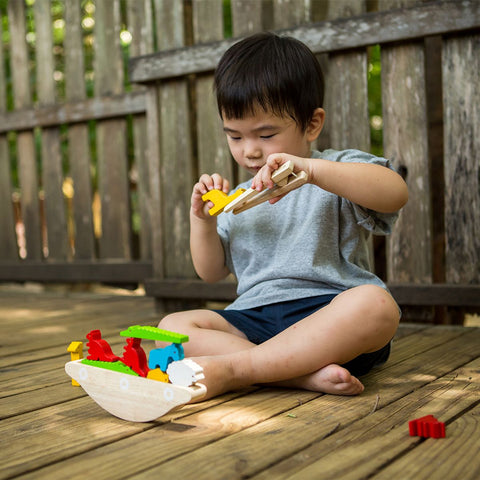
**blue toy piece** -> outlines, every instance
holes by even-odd
[[[166,347],[152,350],[149,355],[148,365],[151,370],[158,368],[164,372],[166,372],[168,365],[173,361],[180,360],[184,359],[184,350],[182,345],[178,343],[173,343]]]

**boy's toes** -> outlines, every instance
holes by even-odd
[[[322,385],[324,393],[327,393],[343,395],[357,395],[363,392],[364,388],[363,384],[346,369],[336,364],[332,364],[325,367],[317,372],[317,379]]]

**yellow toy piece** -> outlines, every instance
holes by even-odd
[[[245,189],[240,188],[237,191],[230,195],[228,195],[222,191],[217,189],[212,190],[203,195],[202,198],[203,201],[211,201],[214,205],[209,211],[210,216],[216,216],[223,212],[225,206],[237,198],[245,192]]]
[[[83,342],[76,341],[72,342],[71,342],[67,349],[67,351],[71,353],[71,361],[83,359]],[[80,385],[76,380],[72,379],[72,386],[80,386]]]
[[[149,379],[155,380],[167,383],[169,382],[169,377],[167,373],[163,372],[160,368],[156,368],[149,371],[146,378]]]

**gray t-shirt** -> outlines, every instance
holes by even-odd
[[[368,244],[370,233],[388,235],[398,215],[380,213],[361,207],[311,184],[306,184],[287,195],[273,206],[267,202],[239,214],[226,213],[219,215],[217,229],[222,241],[228,267],[238,280],[238,298],[226,309],[246,309],[291,300],[326,294],[335,294],[363,284],[374,284],[386,288],[383,282],[371,272],[372,268]],[[311,156],[337,162],[375,163],[393,169],[389,161],[358,150],[341,151],[327,150],[322,152],[314,151]],[[251,181],[239,185],[244,188],[249,188]]]

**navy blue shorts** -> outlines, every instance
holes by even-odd
[[[330,294],[289,301],[242,310],[213,310],[238,329],[243,332],[252,343],[259,344],[264,342],[301,320],[327,305],[331,302],[336,295]],[[378,351],[360,355],[342,366],[348,369],[351,374],[357,376],[366,374],[375,366],[385,363],[390,353],[390,343]]]

